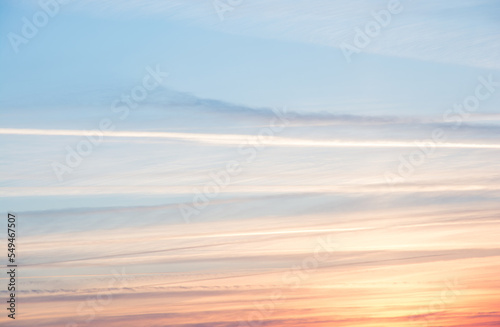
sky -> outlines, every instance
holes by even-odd
[[[500,4],[493,0],[418,1],[254,0],[100,0],[5,0],[0,5],[0,201],[6,228],[8,211],[17,214],[19,287],[16,320],[9,319],[5,309],[0,317],[1,326],[174,326],[178,327],[333,326],[500,326],[499,231],[500,87]],[[7,278],[1,277],[0,295],[7,298]]]

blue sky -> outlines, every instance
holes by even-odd
[[[69,0],[17,53],[10,43],[14,33],[21,36],[24,22],[43,12],[37,0],[4,0],[0,4],[0,209],[18,212],[23,311],[28,313],[16,326],[123,326],[236,327],[277,289],[290,296],[265,317],[266,326],[403,326],[449,287],[449,281],[460,279],[460,296],[436,314],[432,309],[417,316],[439,319],[439,326],[482,326],[499,321],[498,246],[500,179],[498,164],[500,157],[500,2],[491,0],[402,0],[390,20],[349,63],[342,48],[354,44],[359,31],[374,23],[373,13],[387,12],[398,0],[230,0],[234,7],[220,18],[211,0]],[[318,244],[330,237],[338,242],[338,251],[315,269],[306,269],[297,289],[285,282],[303,262],[310,264]],[[128,288],[106,286],[115,279],[116,271],[125,272]],[[123,101],[141,87],[145,98],[128,105]],[[157,69],[169,75],[157,84],[151,72]],[[103,290],[113,293],[112,301],[101,304]],[[96,298],[97,308],[86,305]]]
[[[443,2],[432,5],[430,1],[403,3],[406,7],[364,52],[353,57],[354,63],[347,64],[337,44],[350,41],[357,26],[363,27],[363,20],[371,11],[384,9],[385,1],[375,1],[362,9],[337,2],[338,10],[353,11],[360,23],[354,25],[352,20],[344,25],[336,19],[340,15],[332,10],[323,13],[316,9],[328,4],[320,1],[309,6],[314,11],[303,17],[304,23],[288,31],[276,31],[298,17],[296,11],[306,4],[302,1],[286,2],[281,16],[272,11],[271,17],[257,16],[264,22],[254,29],[246,29],[245,17],[255,15],[261,3],[245,3],[225,15],[227,19],[221,22],[213,9],[204,2],[198,2],[211,11],[201,13],[192,5],[181,5],[176,9],[154,2],[158,10],[135,8],[132,1],[128,9],[100,11],[98,2],[87,1],[62,5],[60,11],[27,45],[21,45],[17,54],[8,47],[2,47],[2,72],[0,100],[5,104],[21,103],[29,98],[41,105],[37,99],[51,99],[52,105],[66,96],[101,89],[120,90],[134,84],[143,73],[145,65],[159,64],[171,74],[165,84],[170,88],[204,98],[215,99],[253,107],[264,107],[286,105],[302,111],[323,111],[339,113],[402,115],[428,115],[441,113],[444,107],[476,83],[476,77],[499,67],[495,65],[498,23],[491,19],[491,13],[499,11],[497,3],[484,1],[470,12],[470,2]],[[24,5],[9,1],[3,4],[5,19],[2,23],[3,33],[20,32],[23,23],[19,17],[28,17],[39,8],[24,0]],[[454,43],[447,48],[455,48],[459,58],[442,63],[444,56],[435,49],[440,39],[451,33],[441,22],[453,20],[453,32],[465,30],[462,36],[449,36]],[[397,53],[399,32],[415,39],[413,54]],[[346,32],[330,41],[324,31],[337,26]],[[425,9],[428,22],[425,27],[411,22],[420,16]],[[303,36],[310,30],[323,35],[323,39]],[[436,36],[428,39],[422,36],[430,26]],[[314,16],[318,20],[314,30],[310,22]],[[493,104],[489,104],[485,111],[493,111]],[[274,9],[280,1],[267,5]],[[474,44],[476,54],[468,50]],[[382,50],[377,50],[381,43],[386,47]],[[448,10],[446,3],[454,8]],[[481,39],[492,39],[481,43]]]
[[[443,114],[473,92],[480,77],[496,76],[498,69],[498,22],[491,18],[500,8],[495,1],[401,2],[402,9],[362,53],[356,54],[347,62],[339,45],[353,42],[355,31],[374,19],[371,13],[388,9],[388,2],[380,1],[329,2],[320,0],[312,3],[303,1],[244,2],[220,20],[211,2],[205,2],[109,1],[76,1],[60,6],[57,14],[26,44],[20,44],[18,54],[9,45],[0,49],[0,104],[2,108],[2,128],[60,129],[91,130],[97,128],[101,119],[119,117],[111,109],[113,102],[139,83],[149,67],[159,67],[169,75],[127,119],[116,121],[118,131],[176,131],[252,135],[268,122],[271,107],[284,107],[296,116],[293,127],[285,131],[284,136],[325,140],[384,141],[426,139],[437,126],[449,128],[451,124],[443,120]],[[459,130],[450,129],[447,135],[450,141],[492,142],[496,137],[500,97],[494,95],[481,103],[478,111],[468,116]],[[50,163],[64,158],[65,144],[76,145],[79,137],[43,136],[52,141],[36,146],[41,155],[36,163],[28,161],[12,168],[35,173],[50,170]],[[8,1],[3,3],[1,31],[8,43],[9,32],[22,35],[23,17],[31,18],[42,9],[36,1]],[[11,186],[58,184],[53,175],[41,175],[28,182],[10,177],[4,184]],[[86,171],[80,167],[66,183],[77,187],[86,178],[99,178],[106,170]],[[112,139],[94,152],[105,157],[114,152],[123,155],[119,140]],[[6,136],[9,149],[27,147],[25,136]],[[87,195],[85,203],[94,206],[120,202],[120,196],[101,201]],[[206,151],[220,162],[234,154],[230,150]],[[27,201],[34,208],[50,208],[49,202]],[[137,200],[138,204],[161,203],[162,197]],[[399,154],[389,155],[385,160],[397,162]],[[196,170],[197,159],[184,160]],[[13,156],[5,165],[15,164],[17,157]],[[88,161],[98,163],[100,159],[91,156]],[[401,47],[411,41],[411,46]]]

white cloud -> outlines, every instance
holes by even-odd
[[[375,1],[357,0],[352,1],[300,0],[291,2],[284,0],[247,0],[233,10],[226,13],[226,19],[221,22],[210,0],[184,1],[180,0],[162,1],[149,0],[139,1],[111,0],[104,1],[89,0],[79,2],[75,7],[101,14],[150,15],[162,15],[169,19],[182,20],[227,33],[247,35],[265,38],[282,39],[338,47],[343,42],[352,42],[356,27],[363,28],[368,21],[373,20],[371,13],[387,8],[388,1],[379,0]],[[459,1],[439,2],[428,0],[417,1],[401,0],[403,11],[393,16],[391,21],[364,51],[368,53],[495,69],[500,69],[500,25],[494,16],[499,10],[498,4],[492,0],[475,1],[463,0]]]

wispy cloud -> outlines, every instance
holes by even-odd
[[[264,1],[247,1],[231,13],[230,17],[221,23],[218,18],[211,1],[194,1],[187,3],[183,1],[172,1],[166,2],[150,0],[141,1],[108,0],[104,1],[85,0],[79,3],[78,8],[99,13],[130,15],[154,15],[180,20],[190,20],[193,24],[197,24],[228,33],[250,35],[267,38],[283,39],[329,46],[338,48],[342,42],[352,41],[356,27],[363,27],[371,18],[371,12],[387,8],[387,1],[372,1],[360,0],[345,2],[334,2],[322,0],[308,1],[304,0],[291,2],[282,0]],[[499,36],[497,32],[499,26],[494,16],[500,9],[497,2],[490,0],[475,1],[465,0],[450,2],[421,1],[417,2],[401,0],[403,10],[384,31],[376,42],[362,51],[376,54],[490,68],[499,69]]]
[[[102,136],[107,137],[171,139],[177,141],[189,141],[199,143],[214,145],[240,145],[244,144],[257,145],[262,144],[262,141],[252,135],[221,134],[181,133],[158,132],[118,131],[103,131]],[[265,144],[269,146],[326,147],[378,147],[382,148],[386,147],[393,148],[416,148],[415,142],[386,141],[382,140],[378,141],[316,140],[299,139],[272,137],[274,138]],[[89,131],[73,130],[54,130],[32,129],[18,129],[0,128],[0,134],[13,135],[63,136],[89,136]],[[466,148],[489,149],[500,149],[500,144],[456,143],[444,142],[435,144],[436,148]]]

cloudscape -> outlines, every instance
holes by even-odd
[[[321,0],[40,0],[4,0],[0,5],[0,147],[0,187],[2,270],[0,286],[2,326],[79,327],[87,326],[258,327],[404,326],[467,327],[500,326],[500,204],[500,3],[493,0],[372,0],[333,1]]]

